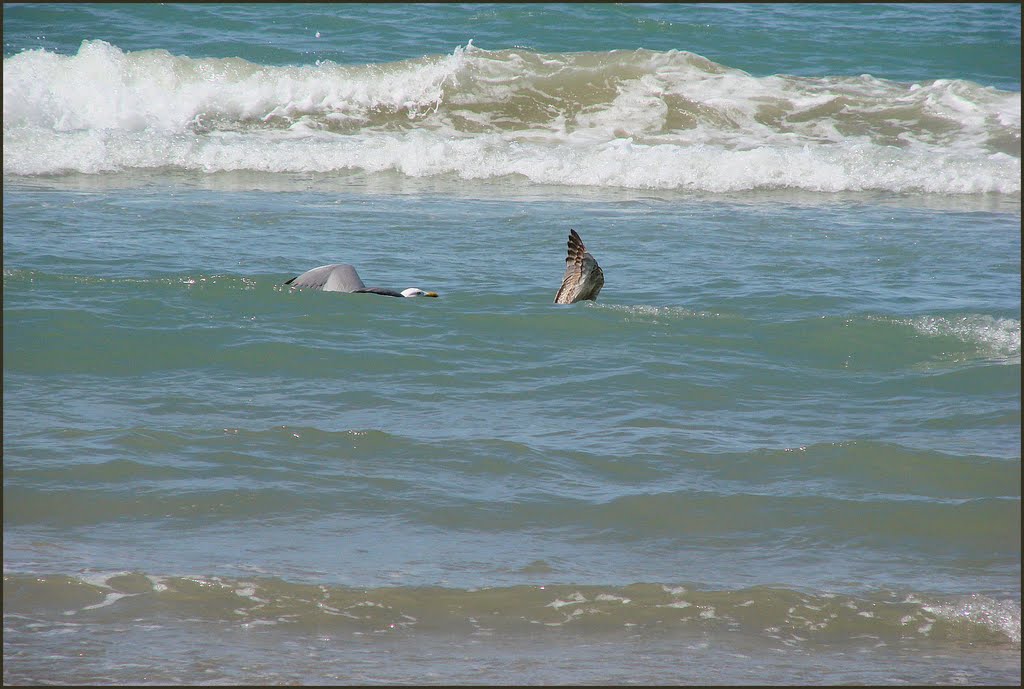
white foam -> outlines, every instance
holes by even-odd
[[[958,620],[978,624],[1003,634],[1013,643],[1021,643],[1021,612],[1019,603],[1011,600],[997,600],[977,594],[953,603],[926,605],[921,608],[944,619],[954,621]]]
[[[78,610],[73,610],[65,611],[64,614],[70,616],[82,611],[96,609],[106,607],[111,605],[123,598],[133,596],[139,594],[131,594],[115,592],[106,593],[104,600],[99,603],[82,607]]]
[[[130,594],[124,593],[112,592],[107,594],[102,602],[81,608],[81,610],[85,610],[96,609],[109,606],[121,599],[136,595],[138,594]]]
[[[397,172],[411,177],[450,176],[459,179],[513,178],[539,184],[729,192],[764,189],[794,189],[821,192],[874,190],[942,194],[1020,194],[1020,94],[947,78],[910,86],[871,77],[756,77],[683,51],[539,54],[521,50],[485,51],[468,44],[449,54],[379,65],[260,66],[237,58],[195,59],[158,50],[128,52],[103,41],[84,41],[74,56],[33,49],[4,59],[4,174],[93,174],[136,169],[169,169],[209,173],[223,171],[302,172]]]
[[[83,582],[90,585],[102,588],[109,588],[109,580],[113,578],[130,574],[128,571],[115,571],[111,572],[87,572],[79,574],[79,579]]]
[[[928,336],[951,336],[978,347],[985,354],[998,357],[1019,357],[1021,349],[1021,324],[1019,320],[992,317],[988,315],[973,314],[957,317],[924,316],[905,321],[917,331]]]
[[[575,592],[565,600],[557,599],[546,605],[545,607],[550,607],[557,609],[568,605],[572,605],[587,602],[587,600],[580,592]]]
[[[247,599],[260,604],[265,604],[268,600],[256,596],[256,589],[254,585],[246,583],[239,583],[240,587],[235,589],[234,592],[238,597]]]
[[[153,591],[158,593],[168,590],[168,586],[164,583],[168,578],[164,576],[154,575],[145,575],[152,585]]]
[[[691,603],[684,601],[676,601],[666,604],[661,604],[656,607],[680,608],[679,609],[691,607]]]
[[[294,117],[312,112],[361,114],[372,108],[407,109],[413,114],[437,104],[443,86],[457,68],[464,49],[457,49],[451,56],[424,61],[415,68],[402,68],[402,63],[378,68],[346,67],[327,62],[306,66],[266,68],[237,58],[217,59],[193,59],[155,50],[127,53],[103,40],[83,41],[77,55],[65,56],[34,49],[4,60],[4,128],[34,125],[60,132],[83,130],[159,130],[179,133],[220,117],[232,121],[266,121],[276,117]]]

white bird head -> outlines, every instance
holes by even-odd
[[[438,297],[438,294],[435,292],[430,292],[422,290],[418,288],[407,288],[401,292],[403,297]]]

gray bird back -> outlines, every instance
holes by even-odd
[[[353,266],[349,264],[330,264],[314,268],[296,277],[289,280],[285,283],[297,287],[324,291],[353,292],[364,290],[366,287]]]

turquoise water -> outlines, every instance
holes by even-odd
[[[4,17],[4,683],[1020,683],[1020,5],[169,5],[6,5]],[[438,300],[292,291],[284,281],[324,262],[353,262],[367,284],[438,291]],[[577,230],[606,273],[599,300],[556,307],[569,227]]]

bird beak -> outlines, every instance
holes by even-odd
[[[430,297],[438,297],[439,295],[435,292],[425,292],[423,296]]]

